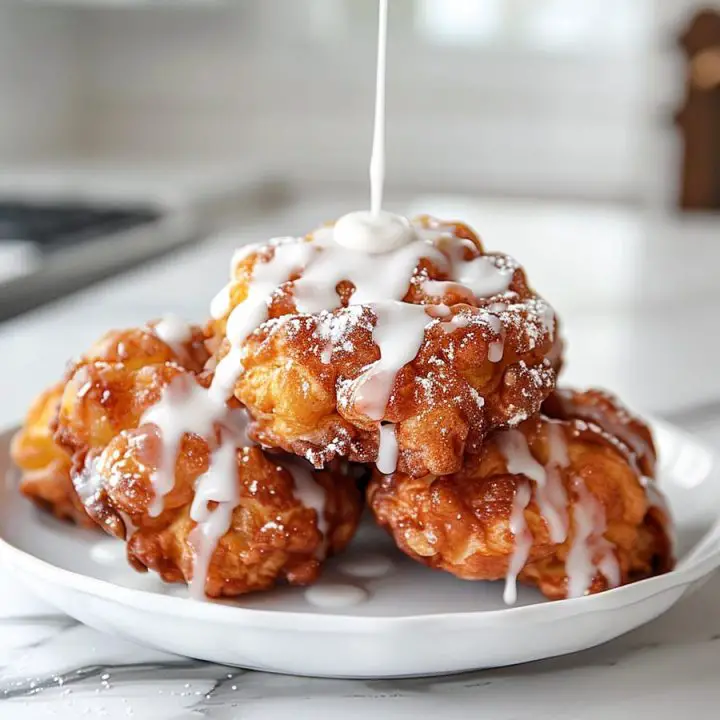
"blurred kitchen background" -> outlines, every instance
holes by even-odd
[[[0,319],[7,318],[149,258],[265,214],[287,215],[288,203],[317,201],[314,223],[327,218],[327,198],[353,198],[337,205],[343,211],[365,203],[373,105],[377,5],[371,0],[3,0],[0,17]],[[687,0],[392,0],[388,84],[388,196],[403,208],[460,215],[511,252],[519,234],[540,251],[549,236],[576,253],[575,271],[611,255],[631,294],[643,238],[656,232],[674,237],[695,233],[699,257],[720,240],[720,103],[720,17],[709,4]],[[698,274],[699,292],[716,290],[717,274]],[[681,256],[671,248],[661,261],[671,267]],[[647,276],[642,293],[654,298],[653,279]],[[693,282],[693,268],[685,269],[685,283]]]

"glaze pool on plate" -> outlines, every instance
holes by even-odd
[[[0,470],[7,478],[0,491],[0,554],[30,586],[70,615],[98,629],[167,651],[222,663],[278,672],[333,677],[383,677],[439,674],[518,663],[580,650],[607,641],[656,617],[678,601],[686,591],[720,564],[720,463],[710,450],[679,430],[662,425],[655,427],[662,462],[660,480],[677,523],[679,566],[675,572],[595,596],[553,603],[545,601],[534,589],[520,588],[518,605],[507,609],[502,602],[502,583],[465,582],[421,566],[400,555],[386,535],[367,521],[347,553],[331,561],[320,583],[310,593],[302,588],[282,588],[225,602],[197,602],[187,599],[187,588],[163,584],[154,574],[137,574],[122,562],[123,545],[100,534],[68,526],[36,510],[16,492],[17,476],[9,470],[8,433],[0,438]]]

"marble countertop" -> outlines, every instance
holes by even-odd
[[[307,679],[250,672],[165,655],[102,634],[82,626],[30,595],[7,571],[0,576],[0,719],[105,717],[143,720],[260,718],[379,717],[514,718],[589,720],[611,717],[674,719],[680,705],[688,717],[714,717],[720,704],[720,686],[716,680],[720,659],[720,576],[715,577],[663,617],[607,645],[575,655],[516,667],[443,678],[365,681]],[[720,274],[720,220],[651,217],[624,207],[520,201],[483,201],[443,197],[414,197],[397,204],[401,209],[462,218],[481,230],[489,248],[501,247],[524,261],[533,282],[556,306],[569,340],[566,382],[609,386],[641,409],[675,420],[716,446],[720,445],[720,377],[715,364],[720,350],[718,281]],[[310,199],[291,205],[271,219],[250,219],[235,231],[0,326],[0,375],[3,379],[0,429],[16,424],[34,393],[60,375],[66,360],[108,328],[140,324],[169,310],[198,321],[205,317],[209,300],[225,280],[231,250],[242,242],[302,231],[361,203]]]

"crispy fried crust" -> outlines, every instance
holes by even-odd
[[[581,391],[563,388],[552,393],[543,404],[542,411],[546,416],[561,420],[578,420],[597,425],[608,435],[613,437],[625,445],[628,452],[633,455],[638,467],[646,477],[651,478],[655,476],[657,456],[652,434],[646,423],[631,414],[616,397],[604,390],[592,389]]]
[[[466,580],[496,580],[506,575],[515,540],[509,525],[517,481],[513,476],[506,473],[501,459],[490,450],[491,440],[482,453],[469,459],[461,473],[438,477],[413,478],[399,473],[385,476],[376,473],[368,489],[368,502],[378,522],[389,531],[400,549],[411,557],[435,569],[444,570]],[[532,502],[526,513],[526,520],[533,534],[532,560],[550,554],[553,547],[536,504]]]
[[[11,449],[12,458],[22,472],[19,489],[28,498],[60,519],[72,521],[87,527],[94,526],[75,494],[70,477],[72,461],[71,456],[53,440],[51,425],[57,412],[63,388],[63,384],[57,384],[38,396],[29,410],[23,426],[13,439]]]
[[[361,510],[360,495],[352,478],[336,470],[313,473],[314,479],[325,493],[324,525],[326,536],[321,532],[316,511],[304,505],[296,494],[295,482],[286,459],[269,456],[256,447],[237,449],[237,485],[240,499],[232,514],[230,528],[222,537],[212,555],[204,590],[209,597],[230,596],[266,589],[281,581],[302,585],[312,583],[318,578],[323,558],[344,548],[355,533]],[[147,513],[153,494],[150,476],[158,457],[159,443],[151,425],[119,433],[92,465],[93,478],[83,477],[80,491],[83,495],[89,482],[96,488],[87,505],[91,516],[111,533],[128,539],[128,560],[139,570],[153,569],[167,582],[190,582],[193,578],[195,551],[193,533],[196,523],[189,517],[196,479],[208,469],[209,448],[205,441],[193,434],[185,437],[178,457],[175,488],[165,499],[165,509],[159,517],[153,518]]]
[[[584,391],[561,389],[555,391],[543,404],[543,413],[550,417],[572,423],[587,436],[591,434],[614,446],[624,457],[646,491],[646,511],[631,543],[631,536],[619,533],[621,528],[609,526],[606,536],[616,544],[624,584],[670,571],[674,564],[671,527],[671,520],[664,502],[655,484],[656,451],[651,431],[645,422],[630,413],[617,398],[605,391],[596,389]],[[566,542],[551,555],[525,567],[520,577],[522,581],[537,585],[545,595],[553,599],[566,598],[567,590],[566,562],[570,544]],[[589,593],[607,590],[607,580],[599,573],[594,577]]]
[[[616,553],[621,567],[621,584],[627,584],[670,571],[674,565],[673,551],[669,531],[671,521],[665,510],[657,506],[649,506],[640,524],[635,528],[632,543],[630,543],[631,534],[625,529],[616,526],[605,535],[609,540],[614,538],[618,541]],[[567,597],[567,585],[568,581],[566,567],[568,548],[566,544],[547,557],[527,564],[520,575],[520,580],[527,584],[536,585],[547,598],[554,599],[562,599]],[[597,593],[608,589],[608,581],[599,572],[593,579],[587,594]]]
[[[535,413],[555,385],[555,365],[559,367],[561,344],[557,341],[551,308],[530,289],[523,270],[507,256],[485,253],[476,235],[460,223],[443,225],[465,240],[464,261],[486,255],[496,266],[513,270],[509,291],[493,298],[477,298],[450,284],[442,296],[427,294],[423,288],[424,280],[448,281],[447,269],[430,259],[422,259],[413,274],[403,301],[411,304],[449,306],[450,313],[429,321],[418,355],[399,371],[382,421],[396,423],[400,470],[415,477],[459,471],[465,454],[479,452],[484,436],[494,428],[515,425]],[[379,437],[378,423],[360,412],[354,402],[357,380],[381,355],[372,335],[377,316],[370,306],[347,306],[355,286],[345,281],[336,286],[343,308],[316,314],[297,314],[291,280],[271,296],[268,318],[242,345],[243,371],[235,387],[235,396],[247,407],[254,419],[253,433],[265,445],[304,456],[319,468],[337,456],[364,463],[377,460]],[[211,326],[215,337],[221,339],[216,360],[222,359],[229,352],[229,341],[223,339],[229,314],[246,299],[255,266],[271,259],[275,249],[270,245],[248,255],[235,265],[228,312]],[[495,363],[489,360],[492,345],[503,345],[502,357]],[[439,240],[436,247],[449,257],[450,249]],[[441,227],[426,218],[426,226]]]
[[[538,415],[518,426],[533,457],[543,466],[550,467],[550,425],[562,430],[570,465],[559,470],[568,499],[570,530],[567,541],[555,545],[550,538],[549,526],[539,508],[537,485],[523,474],[510,474],[501,441],[502,430],[489,436],[478,455],[467,459],[461,472],[452,475],[414,479],[399,473],[385,477],[376,472],[368,490],[368,502],[379,523],[388,529],[401,549],[416,560],[466,579],[498,579],[505,576],[516,544],[510,525],[513,501],[520,484],[530,482],[532,498],[523,515],[533,538],[527,563],[519,579],[537,585],[546,596],[559,599],[567,594],[566,560],[577,531],[573,519],[578,498],[575,479],[579,477],[588,491],[602,504],[607,525],[604,537],[614,545],[623,584],[667,570],[672,566],[668,516],[662,508],[651,504],[643,475],[639,468],[630,437],[622,441],[599,427],[614,424],[626,411],[605,396],[599,405],[597,392],[573,393],[575,408],[591,405],[598,416],[592,424],[566,415],[560,421]],[[623,428],[637,428],[638,437],[653,444],[647,428],[641,421],[629,417]],[[588,592],[597,592],[608,587],[604,576],[597,572]]]
[[[74,460],[82,464],[85,454],[90,448],[103,446],[116,434],[119,420],[107,415],[110,406],[118,396],[119,384],[127,383],[127,369],[140,371],[144,366],[154,364],[161,369],[156,372],[173,373],[178,365],[198,373],[207,361],[208,353],[203,344],[204,334],[200,328],[193,328],[188,341],[172,348],[156,336],[152,329],[157,323],[150,323],[147,328],[108,332],[83,355],[69,366],[64,380],[42,393],[31,406],[23,426],[14,438],[11,450],[12,458],[22,472],[20,491],[30,499],[60,518],[73,521],[84,526],[95,527],[76,495],[70,476]],[[145,396],[134,396],[124,414],[136,411],[149,401],[152,390],[148,390]],[[141,373],[138,386],[145,380],[151,385],[149,378]],[[116,407],[110,416],[121,414]]]
[[[149,327],[110,332],[93,345],[85,355],[70,365],[66,374],[64,389],[55,425],[57,442],[71,453],[83,455],[92,448],[104,447],[122,429],[136,426],[143,412],[159,400],[161,389],[175,376],[185,371],[196,373],[201,372],[209,356],[203,345],[203,331],[193,327],[190,340],[174,349],[152,333],[153,322]]]
[[[156,518],[148,511],[155,498],[152,477],[162,460],[162,438],[154,424],[141,424],[144,413],[158,402],[171,382],[175,388],[206,387],[212,379],[180,365],[178,355],[170,355],[165,344],[132,330],[122,342],[103,340],[105,348],[123,346],[122,361],[114,351],[75,363],[63,388],[55,425],[55,447],[72,457],[73,496],[91,519],[110,534],[127,540],[128,560],[138,571],[155,570],[165,581],[192,581],[198,541],[190,511],[198,479],[210,469],[210,453],[223,441],[220,427],[207,439],[191,433],[183,434],[176,462],[173,488],[163,498],[163,510]],[[265,455],[259,448],[238,448],[237,453],[237,485],[240,501],[233,511],[230,526],[212,553],[205,586],[207,596],[231,596],[267,588],[280,581],[296,584],[312,583],[318,577],[324,556],[342,549],[354,534],[363,504],[354,480],[335,468],[309,476],[325,491],[323,518],[296,495],[296,476],[286,468],[305,461]],[[306,475],[312,471],[309,465],[302,470]]]

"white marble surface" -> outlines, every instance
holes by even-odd
[[[717,670],[720,665],[720,581],[717,577],[662,618],[605,646],[573,656],[513,668],[425,680],[375,681],[312,680],[241,671],[163,655],[86,629],[27,594],[12,576],[0,575],[0,719],[100,717],[160,720],[167,718],[257,718],[378,717],[517,718],[591,720],[609,717],[674,719],[680,706],[687,717],[716,717],[720,699]],[[483,201],[426,197],[398,204],[403,207],[466,219],[482,231],[488,247],[502,247],[524,261],[535,284],[558,307],[569,339],[567,381],[579,384],[601,384],[615,389],[644,410],[672,417],[717,446],[720,442],[720,375],[715,368],[720,344],[720,299],[716,294],[720,271],[720,220],[651,218],[623,208],[509,201]],[[203,319],[210,296],[224,283],[230,250],[241,241],[305,230],[359,203],[324,200],[297,203],[271,220],[251,220],[232,237],[213,241],[0,327],[1,428],[15,424],[36,390],[55,379],[68,358],[109,327],[138,324],[169,309],[197,320]]]

